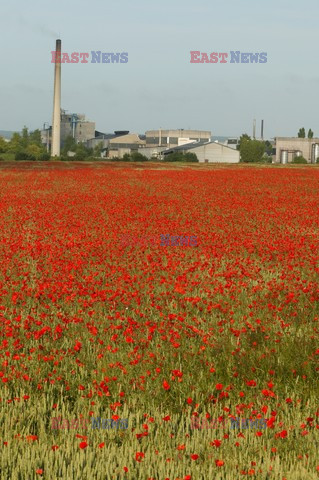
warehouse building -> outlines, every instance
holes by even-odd
[[[200,163],[239,163],[240,159],[240,154],[238,150],[217,142],[213,142],[198,142],[173,148],[163,151],[164,158],[168,154],[178,151],[185,153],[190,152],[196,154],[197,158]]]
[[[307,138],[285,137],[276,137],[276,163],[291,163],[295,157],[302,156],[306,159],[308,163],[316,163],[317,158],[319,158],[319,138],[313,138],[309,139]]]
[[[125,153],[129,154],[133,151],[137,151],[139,147],[144,146],[145,144],[145,136],[134,133],[130,133],[129,131],[122,130],[120,131],[115,131],[114,134],[104,134],[100,132],[96,132],[96,136],[86,142],[87,147],[94,149],[97,145],[102,147],[102,156],[110,158],[122,158]]]
[[[160,147],[171,148],[194,142],[203,141],[207,142],[211,140],[211,131],[191,130],[186,130],[182,129],[174,130],[164,130],[161,129],[157,130],[150,130],[145,133],[146,139],[146,148],[156,147]]]

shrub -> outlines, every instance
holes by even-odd
[[[127,162],[125,161],[141,162],[148,161],[148,158],[142,154],[136,151],[135,151],[130,154],[126,153],[124,154],[122,159],[120,159],[118,160]]]
[[[51,157],[49,153],[47,152],[43,152],[45,153],[40,154],[39,159],[41,161],[46,161],[50,160]]]
[[[15,160],[20,161],[35,161],[36,159],[36,158],[33,154],[25,152],[21,151],[23,152],[17,152],[15,155]]]
[[[298,156],[294,157],[291,163],[294,164],[306,164],[308,163],[306,159],[302,156]]]
[[[131,153],[131,157],[132,161],[139,162],[148,161],[148,158],[142,154],[138,152],[135,151]]]
[[[171,162],[198,162],[198,158],[197,158],[196,154],[189,152],[185,152],[187,153],[181,152],[175,151],[175,152],[164,155],[164,161]]]
[[[244,163],[258,163],[262,161],[265,151],[265,143],[257,140],[253,140],[243,139],[240,144],[240,161]]]

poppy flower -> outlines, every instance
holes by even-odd
[[[142,460],[145,456],[146,455],[142,452],[136,452],[135,456],[135,460],[139,462],[143,461]]]

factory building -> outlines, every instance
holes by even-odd
[[[108,150],[108,158],[122,158],[125,153],[129,154],[133,151],[137,151],[139,147],[145,145],[145,140],[139,135],[135,133],[131,134],[128,134],[118,137],[111,139],[109,143]]]
[[[97,133],[96,137],[91,139],[86,142],[87,147],[93,148],[101,144],[104,157],[113,158],[122,158],[125,153],[129,154],[133,151],[137,151],[140,146],[145,146],[145,136],[134,133],[130,133],[129,131],[115,131],[114,134],[103,134],[99,132],[95,132]]]
[[[313,138],[309,139],[307,138],[285,137],[276,137],[276,163],[291,163],[294,158],[299,156],[303,156],[309,163],[316,163],[317,158],[319,158],[319,138]]]
[[[74,139],[76,143],[85,142],[95,136],[95,123],[90,121],[86,120],[84,114],[68,114],[65,110],[61,110],[60,119],[60,145],[62,149],[65,141],[71,135]],[[51,147],[52,137],[52,128],[51,126],[47,128],[43,128],[41,132],[42,143],[50,147]]]
[[[207,142],[199,141],[167,149],[162,147],[150,147],[140,148],[138,151],[150,159],[165,159],[166,156],[174,152],[193,153],[197,156],[199,163],[239,163],[240,159],[240,155],[239,151],[221,143],[211,141]]]
[[[211,131],[189,130],[180,129],[178,130],[164,130],[160,129],[158,130],[151,130],[146,132],[146,148],[156,147],[160,147],[171,148],[189,143],[201,141],[206,141],[206,142],[211,140]]]
[[[240,159],[240,155],[239,151],[235,149],[217,142],[210,142],[200,142],[184,145],[167,150],[163,152],[164,157],[170,153],[177,151],[180,151],[186,153],[188,152],[196,154],[197,158],[200,163],[239,163]]]
[[[87,139],[86,146],[89,148],[93,148],[93,149],[97,146],[102,145],[104,149],[107,149],[110,142],[110,140],[129,134],[129,131],[116,131],[113,133],[102,133],[98,131],[95,131],[95,137],[88,140]]]
[[[75,140],[76,143],[86,142],[89,139],[95,136],[95,122],[91,122],[85,119],[85,115],[73,113],[74,114],[68,114],[63,109],[61,112],[61,142],[62,146],[67,137],[72,136]]]

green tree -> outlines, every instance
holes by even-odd
[[[238,149],[236,150],[240,150],[240,146],[243,140],[251,140],[251,138],[248,134],[244,133],[245,134],[242,134],[239,140],[236,148]]]
[[[29,134],[28,129],[25,125],[21,134],[16,132],[13,135],[7,147],[7,151],[15,154],[17,159],[21,160],[26,159],[38,159],[47,151],[41,140],[41,133],[39,129],[35,130]]]
[[[43,147],[35,144],[29,144],[25,150],[26,153],[31,156],[38,160],[43,153]]]
[[[8,148],[8,144],[3,137],[0,136],[0,153],[4,153],[6,152]]]
[[[41,131],[38,129],[35,130],[29,134],[29,144],[36,145],[40,147],[44,146],[43,145],[42,142]]]
[[[314,135],[314,133],[310,128],[308,131],[308,139],[312,139]]]
[[[101,142],[100,142],[94,147],[93,154],[96,157],[100,157],[101,155],[102,150],[104,147],[102,140]]]
[[[26,148],[28,146],[29,142],[29,136],[28,129],[25,125],[22,130],[22,135],[21,144],[23,148]]]
[[[61,153],[66,156],[69,151],[76,152],[77,145],[72,135],[70,135],[65,139],[64,143],[63,148]]]
[[[265,151],[265,143],[257,140],[249,140],[245,138],[242,141],[240,147],[240,161],[246,163],[255,163],[262,162]]]
[[[19,133],[15,132],[13,134],[8,146],[8,151],[15,153],[21,152],[23,150],[22,141],[21,135]]]
[[[86,147],[83,142],[76,144],[75,151],[76,155],[73,158],[77,160],[81,160],[86,158],[92,155],[93,153],[93,149]]]
[[[298,134],[298,138],[305,138],[305,129],[303,126],[301,129],[300,127]]]
[[[265,142],[265,153],[269,156],[271,156],[272,155],[273,147],[271,143],[267,140]]]

